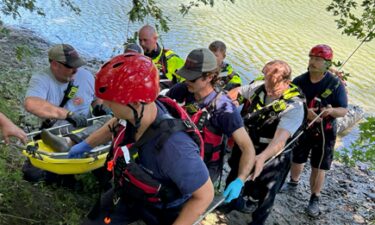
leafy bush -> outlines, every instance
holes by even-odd
[[[375,117],[368,117],[365,122],[364,122],[359,125],[360,133],[360,137],[356,140],[350,144],[349,148],[345,148],[339,152],[335,152],[336,159],[350,166],[355,166],[357,161],[369,164],[370,170],[375,170]]]

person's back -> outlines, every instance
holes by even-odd
[[[106,163],[108,169],[112,171],[113,175],[114,188],[105,193],[102,197],[100,207],[91,212],[84,224],[103,224],[103,219],[112,220],[112,224],[128,224],[140,219],[149,224],[193,223],[204,211],[212,200],[214,194],[211,180],[209,179],[208,172],[199,154],[199,147],[187,133],[187,129],[194,129],[194,126],[185,127],[188,123],[183,123],[185,130],[176,130],[173,124],[177,121],[181,121],[173,115],[165,102],[157,98],[159,91],[159,78],[157,70],[150,58],[136,53],[128,53],[115,57],[105,64],[96,75],[95,92],[98,97],[104,100],[104,104],[109,106],[117,119],[113,119],[80,143],[72,147],[69,154],[75,158],[79,158],[96,146],[112,139],[112,147]],[[178,107],[176,103],[170,100]]]

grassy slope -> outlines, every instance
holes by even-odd
[[[82,175],[77,178],[82,179],[87,185],[84,191],[79,193],[61,188],[46,186],[42,183],[32,184],[22,180],[22,174],[21,170],[24,158],[19,150],[9,147],[0,146],[0,224],[9,224],[13,225],[22,224],[78,224],[93,204],[96,199],[96,194],[95,185],[91,175]],[[19,124],[22,112],[22,103],[28,81],[31,75],[31,71],[46,64],[45,55],[48,44],[40,39],[33,37],[26,31],[12,31],[8,34],[0,33],[0,111],[5,114],[16,123]],[[20,44],[28,45],[32,51],[27,58],[21,61],[16,60],[16,52],[15,47]]]

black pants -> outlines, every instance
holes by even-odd
[[[121,199],[114,208],[113,205],[113,189],[112,189],[103,194],[101,198],[100,204],[96,206],[90,214],[90,218],[86,218],[82,225],[104,225],[104,218],[109,215],[111,221],[110,225],[123,225],[132,223],[138,220],[142,220],[144,222],[148,225],[167,225],[171,224],[175,221],[178,216],[182,206],[171,208],[162,209],[154,207],[151,205],[147,204],[137,201],[128,201]]]
[[[29,159],[26,159],[23,165],[22,169],[23,175],[23,179],[29,182],[36,182],[45,181],[47,185],[53,184],[75,190],[77,190],[81,188],[76,181],[74,175],[60,175],[43,170],[33,166],[30,161]]]
[[[274,159],[268,164],[264,167],[262,172],[254,181],[250,181],[246,182],[244,188],[241,198],[244,196],[250,196],[254,199],[259,200],[257,209],[252,213],[252,222],[249,224],[256,225],[260,225],[265,224],[265,222],[270,213],[271,210],[274,203],[275,197],[279,190],[282,186],[286,178],[291,165],[291,152],[287,152],[280,155]],[[229,159],[229,163],[231,170],[228,176],[226,183],[227,185],[237,177],[238,172],[238,168],[241,152],[236,145],[233,150],[231,158]]]
[[[309,155],[311,156],[310,163],[312,167],[324,170],[330,170],[331,165],[333,160],[334,152],[334,148],[336,140],[336,135],[332,133],[334,131],[325,131],[324,139],[323,141],[323,136],[319,133],[314,133],[314,130],[312,130],[307,132],[302,136],[297,148],[294,149],[292,160],[295,163],[302,164],[307,162]],[[323,146],[323,142],[326,144]]]

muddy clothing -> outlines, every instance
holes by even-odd
[[[258,81],[250,85],[242,87],[241,94],[247,99],[251,99],[251,105],[246,102],[241,114],[244,118],[245,126],[253,142],[257,154],[260,154],[266,148],[273,138],[275,133],[278,128],[282,128],[288,131],[292,137],[288,139],[287,143],[292,140],[293,135],[296,135],[303,124],[305,111],[303,101],[303,97],[297,87],[292,86],[285,92],[281,98],[274,100],[269,99],[266,94],[264,85],[264,81]],[[259,201],[258,206],[252,214],[252,224],[264,224],[272,208],[276,194],[284,182],[290,168],[291,156],[291,150],[288,148],[264,167],[260,175],[253,181],[246,182],[244,189],[243,196],[248,196]],[[228,162],[231,168],[230,174],[227,179],[227,185],[236,178],[238,171],[238,167],[241,154],[239,147],[236,144],[233,149],[231,157]],[[243,200],[239,197],[238,202]]]
[[[333,159],[333,153],[336,139],[335,122],[336,124],[336,119],[332,117],[328,117],[323,120],[322,124],[315,123],[312,127],[306,131],[301,139],[298,151],[293,156],[293,162],[300,164],[305,163],[311,151],[311,162],[312,167],[325,170],[329,170]],[[340,79],[328,72],[325,74],[323,79],[317,83],[311,83],[308,72],[297,77],[293,81],[294,84],[300,87],[306,96],[306,99],[308,108],[316,108],[325,107],[328,105],[332,105],[332,107],[338,107],[347,108],[348,104],[347,95],[343,84]],[[324,138],[323,140],[322,129],[324,133]],[[317,102],[316,98],[321,99]]]

